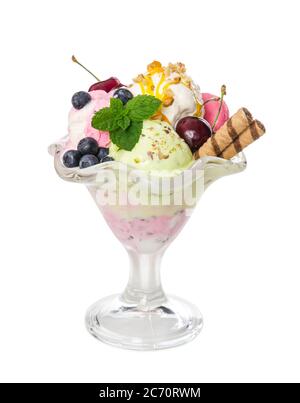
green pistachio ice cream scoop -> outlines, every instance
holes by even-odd
[[[109,154],[117,161],[133,166],[135,168],[148,171],[153,171],[154,174],[161,175],[173,175],[189,167],[192,163],[194,159],[191,151],[187,144],[185,143],[168,123],[156,120],[144,120],[143,127],[139,140],[132,150],[128,151],[120,149],[114,144],[111,145]]]

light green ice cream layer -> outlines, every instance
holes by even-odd
[[[158,175],[173,175],[189,167],[193,161],[193,156],[187,144],[178,135],[168,123],[156,120],[147,120],[143,122],[143,129],[139,141],[131,151],[121,150],[113,143],[110,148],[110,154],[115,160],[132,166],[138,169],[150,171]]]

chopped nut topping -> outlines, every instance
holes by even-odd
[[[166,69],[167,75],[169,75],[176,72],[180,75],[184,75],[186,71],[186,68],[184,64],[179,62],[175,64],[169,63]]]
[[[181,76],[175,76],[172,80],[173,83],[176,84],[180,83],[181,79],[182,79]]]
[[[166,96],[163,100],[162,102],[164,107],[167,107],[172,105],[174,101],[174,97],[172,96]]]
[[[169,88],[168,88],[164,90],[164,95],[162,101],[163,106],[167,107],[171,105],[174,101],[174,92]]]
[[[164,95],[170,97],[174,97],[174,93],[171,88],[168,88],[164,90]]]
[[[134,82],[139,83],[143,82],[145,79],[144,75],[143,74],[139,74],[136,78],[133,79]]]
[[[159,160],[166,159],[170,158],[169,157],[169,155],[166,155],[162,153],[160,149],[158,151],[158,156]]]
[[[152,161],[153,159],[153,155],[154,153],[150,151],[148,151],[147,154],[151,159]]]
[[[167,67],[167,69],[171,72],[175,72],[176,70],[176,65],[171,63],[169,63]]]
[[[185,64],[184,64],[180,62],[178,63],[177,64],[177,71],[182,74],[186,72],[186,69]]]
[[[158,71],[162,71],[163,70],[162,65],[159,61],[154,61],[147,66],[147,70],[150,74]]]
[[[184,84],[189,88],[192,89],[192,79],[190,77],[186,76],[185,76],[184,80]]]

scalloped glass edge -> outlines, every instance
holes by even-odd
[[[56,171],[60,178],[67,181],[84,184],[90,184],[97,181],[98,176],[104,169],[126,170],[140,178],[151,182],[151,179],[164,178],[164,176],[155,175],[145,170],[140,170],[128,165],[115,161],[111,161],[95,165],[91,167],[83,169],[77,168],[68,168],[63,165],[62,156],[67,143],[68,135],[57,142],[53,143],[48,148],[48,153],[54,157],[54,166]],[[223,176],[241,172],[246,168],[247,164],[246,158],[243,152],[241,152],[234,156],[232,159],[228,160],[217,157],[209,156],[196,160],[191,166],[185,169],[174,173],[174,178],[184,174],[187,171],[202,171],[207,177],[205,181],[206,186],[213,182],[215,180]],[[212,167],[212,172],[219,172],[212,175],[207,175]],[[172,176],[168,176],[168,178],[172,178]]]

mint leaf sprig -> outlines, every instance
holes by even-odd
[[[92,127],[98,130],[109,131],[111,141],[121,149],[131,151],[139,140],[142,131],[143,121],[152,117],[161,105],[161,101],[155,97],[150,95],[137,95],[124,105],[120,99],[114,98],[110,98],[110,107],[103,108],[94,114],[92,121]]]

